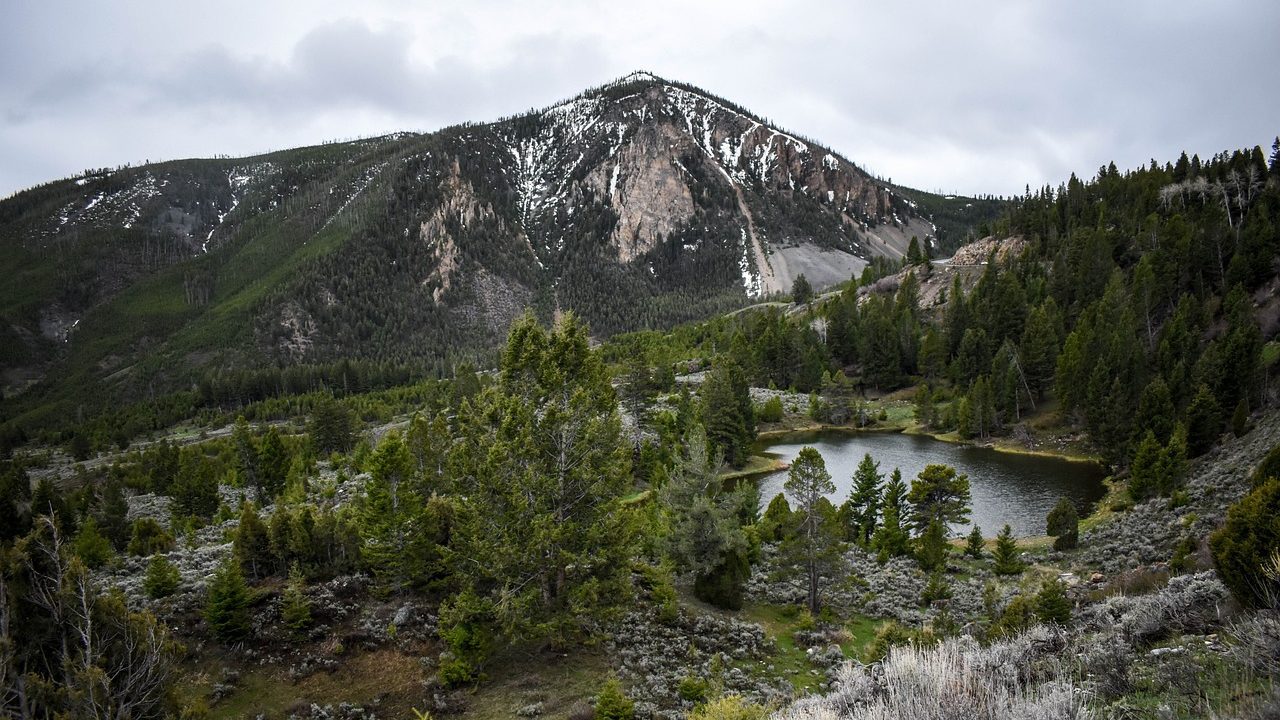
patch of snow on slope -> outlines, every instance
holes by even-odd
[[[761,293],[760,280],[755,269],[752,252],[745,228],[741,228],[739,264],[745,294],[750,297],[759,297]]]

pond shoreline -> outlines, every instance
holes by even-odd
[[[915,424],[898,426],[862,427],[816,423],[801,426],[773,429],[758,433],[755,445],[801,440],[808,436],[828,432],[855,434],[898,434],[928,437],[939,441],[962,446],[981,448],[1007,454],[1051,458],[1070,462],[1096,465],[1110,472],[1111,468],[1104,462],[1100,456],[1076,453],[1063,450],[1034,448],[1003,438],[1003,442],[994,441],[979,443],[960,438],[956,433],[932,431]],[[736,475],[755,474],[737,470]],[[751,457],[763,457],[766,455],[756,452]]]
[[[739,470],[720,475],[727,482],[755,481],[766,495],[775,492],[778,474],[785,471],[799,446],[817,446],[827,459],[830,473],[846,480],[855,463],[836,449],[843,446],[866,447],[873,456],[884,461],[899,454],[892,464],[903,463],[904,474],[913,475],[928,463],[948,464],[987,483],[985,492],[975,489],[975,500],[982,508],[974,521],[997,527],[1004,522],[1003,498],[1023,497],[1028,488],[1048,488],[1054,482],[1068,482],[1060,493],[1075,498],[1086,527],[1104,522],[1112,501],[1108,467],[1096,457],[1010,443],[962,441],[955,433],[928,432],[917,425],[856,427],[809,423],[784,427],[775,427],[759,433],[749,465]],[[1044,543],[1042,513],[1047,513],[1051,505],[1038,495],[1029,505],[1013,504],[1008,508],[1032,508],[1031,512],[1016,510],[1009,516],[1022,546],[1033,546]],[[1075,486],[1075,478],[1091,477],[1087,485]],[[1041,440],[1050,446],[1059,444],[1054,438]],[[1070,487],[1095,487],[1090,490],[1073,491]],[[919,445],[931,441],[943,443],[937,446]],[[886,456],[878,455],[875,447],[881,447]]]

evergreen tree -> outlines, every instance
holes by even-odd
[[[1202,383],[1197,390],[1187,411],[1187,452],[1189,457],[1197,457],[1208,451],[1217,441],[1221,433],[1222,425],[1222,416],[1219,404],[1208,387]]]
[[[1046,582],[1036,596],[1035,601],[1035,611],[1039,620],[1044,623],[1052,623],[1064,625],[1070,621],[1071,609],[1071,604],[1066,595],[1065,586],[1056,578]]]
[[[633,720],[635,716],[635,703],[625,695],[617,678],[610,677],[599,694],[594,709],[594,720]]]
[[[702,422],[713,451],[721,453],[731,466],[739,468],[745,464],[749,456],[751,443],[755,441],[755,426],[754,411],[746,381],[739,366],[731,360],[725,358],[716,364],[708,375],[701,388],[702,402]]]
[[[905,509],[907,491],[899,469],[895,468],[885,486],[883,497],[883,510],[882,521],[872,537],[872,548],[876,550],[882,561],[888,558],[907,554],[909,547],[909,534],[904,528],[903,513]]]
[[[250,592],[238,564],[229,558],[219,566],[209,587],[204,616],[216,638],[225,642],[231,642],[247,639],[252,628],[248,611],[250,600]]]
[[[167,552],[173,549],[175,539],[154,519],[147,517],[142,517],[133,522],[130,541],[127,546],[127,552],[132,555],[143,556],[148,556],[158,552]]]
[[[110,542],[99,531],[96,518],[90,516],[81,526],[73,544],[73,550],[89,569],[96,569],[110,562],[115,556]]]
[[[660,494],[668,525],[666,536],[668,555],[677,567],[694,575],[696,596],[719,607],[738,610],[742,602],[742,587],[748,574],[745,568],[747,541],[738,521],[738,511],[743,499],[741,495],[721,492],[718,474],[719,462],[707,455],[705,433],[696,425],[684,439],[685,452],[678,457],[669,479]]]
[[[906,257],[907,264],[911,266],[919,265],[923,264],[926,260],[920,248],[920,244],[916,236],[913,235],[910,240]]]
[[[415,492],[413,484],[414,459],[398,433],[393,432],[387,435],[379,444],[370,462],[370,476],[365,485],[358,507],[363,559],[384,588],[396,592],[422,580],[422,558],[415,539],[418,535],[416,526],[422,510],[422,498]]]
[[[619,503],[630,487],[630,447],[623,441],[616,397],[600,353],[589,346],[587,328],[569,313],[548,334],[529,313],[514,324],[501,360],[499,381],[465,404],[460,416],[459,441],[452,447],[450,465],[459,500],[449,554],[463,563],[452,573],[491,610],[500,628],[510,634],[562,643],[582,624],[626,599],[635,536],[630,514]]]
[[[1055,550],[1061,551],[1076,547],[1078,543],[1078,531],[1079,517],[1074,504],[1069,498],[1062,497],[1048,515],[1046,519],[1046,534],[1055,538],[1053,546]]]
[[[272,567],[272,555],[269,542],[268,529],[250,502],[246,501],[241,506],[238,525],[233,542],[233,556],[244,572],[255,580],[269,575]]]
[[[967,535],[964,553],[969,556],[975,559],[980,559],[984,553],[984,539],[980,527],[975,524],[970,533]]]
[[[911,524],[917,533],[923,533],[935,519],[942,523],[945,536],[947,524],[967,524],[970,510],[970,487],[967,475],[958,475],[953,467],[939,464],[929,464],[912,483],[906,499],[911,508]]]
[[[916,557],[922,569],[929,571],[945,569],[949,553],[946,539],[948,534],[946,526],[940,519],[934,518],[921,534],[917,541]]]
[[[1134,424],[1136,429],[1147,430],[1154,434],[1155,440],[1161,443],[1168,442],[1176,417],[1171,395],[1168,387],[1161,376],[1157,375],[1143,390],[1139,400],[1138,413]]]
[[[1225,524],[1210,537],[1210,549],[1219,575],[1235,597],[1244,605],[1256,608],[1273,607],[1280,594],[1280,576],[1275,571],[1275,555],[1280,544],[1280,480],[1271,478],[1264,481],[1228,510]]]
[[[921,594],[920,603],[922,607],[928,607],[939,601],[950,599],[952,595],[952,591],[946,581],[945,573],[940,569],[930,572],[926,585]]]
[[[1029,315],[1020,342],[1019,355],[1027,383],[1038,398],[1042,398],[1046,390],[1052,385],[1059,352],[1059,345],[1057,308],[1052,298],[1047,298],[1045,302],[1035,307]]]
[[[115,550],[124,550],[128,542],[131,528],[127,520],[128,505],[124,495],[121,483],[112,481],[105,484],[99,513],[97,517],[100,531],[111,543]]]
[[[264,503],[274,500],[284,488],[292,458],[275,426],[271,426],[263,436],[258,454],[257,483],[258,498]]]
[[[917,391],[916,398],[915,419],[923,428],[931,428],[935,426],[937,419],[937,412],[931,390],[928,384],[922,384]]]
[[[1018,556],[1017,546],[1010,526],[1006,524],[997,536],[995,549],[993,555],[995,573],[1003,575],[1013,575],[1020,574],[1023,569],[1023,564]]]
[[[299,635],[309,627],[312,621],[310,604],[305,595],[305,579],[298,565],[294,563],[290,570],[287,583],[282,596],[281,614],[284,624],[295,636]]]
[[[867,546],[876,528],[880,509],[882,476],[878,471],[878,463],[867,453],[859,464],[852,478],[853,482],[848,501],[851,511],[849,534],[859,545]]]
[[[232,442],[236,456],[238,475],[244,486],[260,489],[261,485],[258,445],[250,430],[247,420],[242,414],[237,419],[234,425],[232,435]]]
[[[796,510],[800,518],[795,534],[784,543],[785,554],[801,569],[808,586],[807,607],[816,614],[820,607],[820,582],[823,572],[838,556],[838,537],[829,519],[823,516],[822,507],[825,496],[835,491],[835,486],[826,470],[825,463],[820,453],[811,446],[801,449],[791,466],[784,488],[797,502]]]
[[[181,456],[180,469],[172,487],[172,494],[175,510],[180,516],[208,519],[216,512],[219,502],[218,485],[212,465],[205,461],[197,451],[184,451]]]
[[[155,554],[148,564],[143,583],[144,590],[150,599],[158,599],[172,595],[180,586],[181,578],[178,568],[162,554]]]
[[[760,532],[762,539],[774,541],[781,541],[793,531],[793,513],[784,493],[778,493],[770,502],[760,522]]]
[[[794,279],[791,292],[793,303],[800,305],[806,304],[812,299],[814,292],[811,285],[803,273],[801,273]]]
[[[1249,410],[1248,402],[1245,397],[1241,397],[1233,413],[1231,424],[1233,434],[1237,437],[1242,437],[1248,432]]]
[[[337,400],[329,395],[320,398],[313,407],[311,422],[307,431],[313,445],[318,453],[348,452],[355,443],[355,421],[350,409],[345,403]]]

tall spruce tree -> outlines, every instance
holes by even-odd
[[[882,475],[878,471],[878,463],[867,453],[859,464],[852,478],[853,483],[848,500],[850,510],[850,536],[859,544],[864,546],[868,544],[876,528],[880,512]]]

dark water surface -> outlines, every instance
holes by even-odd
[[[1105,470],[1099,465],[1044,457],[1014,454],[938,441],[928,437],[895,433],[857,433],[823,432],[804,437],[804,441],[790,440],[765,445],[762,450],[790,462],[805,445],[815,447],[822,455],[837,490],[830,498],[837,507],[847,499],[852,485],[852,475],[865,453],[870,453],[887,481],[889,474],[898,466],[908,489],[912,480],[929,464],[947,464],[969,477],[972,500],[971,523],[979,524],[985,537],[994,537],[1005,523],[1011,525],[1016,536],[1044,535],[1046,516],[1062,495],[1073,499],[1082,518],[1090,512],[1095,502],[1103,497]],[[783,487],[788,473],[783,471],[761,477],[761,496],[764,507]],[[966,532],[970,526],[952,528],[958,532]]]

